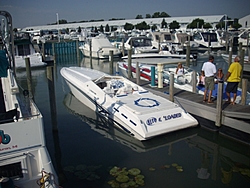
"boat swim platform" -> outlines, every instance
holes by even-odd
[[[203,95],[175,88],[174,89],[174,102],[182,107],[189,113],[209,121],[216,122],[217,114],[216,104],[217,102],[215,98],[212,98],[213,104],[208,104],[205,102],[203,102]],[[243,105],[239,104],[231,105],[223,101],[222,108],[221,127],[214,126],[214,128],[219,128],[225,126],[232,128],[245,133],[250,134],[250,105]],[[143,87],[149,91],[157,95],[168,99],[170,98],[169,93],[169,86],[164,86],[163,88],[153,87],[151,86],[151,82],[142,80],[141,79],[139,85]],[[129,79],[136,83],[136,78]]]

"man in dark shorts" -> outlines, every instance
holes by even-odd
[[[233,63],[230,66],[228,70],[228,72],[225,78],[225,81],[227,81],[227,85],[225,90],[228,98],[228,100],[227,102],[232,104],[233,106],[235,103],[235,102],[237,94],[238,85],[241,79],[242,67],[240,63],[239,64],[240,58],[237,56],[236,56]],[[231,93],[233,93],[233,101],[231,102],[230,92]]]
[[[202,67],[202,70],[205,74],[205,88],[203,102],[207,102],[206,101],[207,92],[209,91],[208,95],[208,99],[207,103],[209,104],[213,104],[212,99],[211,101],[212,91],[213,91],[215,86],[214,81],[214,77],[216,73],[216,67],[213,63],[214,59],[214,57],[210,55],[209,57],[209,61],[204,63]]]

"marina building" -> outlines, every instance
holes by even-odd
[[[168,25],[174,21],[178,22],[180,24],[180,28],[181,30],[185,30],[188,24],[189,24],[194,20],[198,18],[203,19],[205,23],[210,23],[215,29],[216,24],[217,24],[222,21],[224,21],[227,16],[228,15],[211,15],[209,16],[197,16],[177,17],[156,18],[135,19],[119,20],[106,21],[90,22],[82,22],[76,23],[62,24],[52,25],[32,26],[26,27],[22,29],[22,31],[43,30],[51,30],[58,29],[56,30],[69,29],[78,29],[76,28],[90,29],[94,27],[100,28],[100,26],[106,27],[104,26],[108,25],[110,27],[114,27],[122,30],[125,24],[128,23],[134,25],[135,25],[144,21],[145,22],[150,26],[156,25],[159,29],[163,20],[163,18]]]

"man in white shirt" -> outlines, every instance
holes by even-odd
[[[216,72],[216,67],[213,63],[214,61],[214,57],[210,55],[209,57],[209,61],[204,63],[202,67],[202,70],[205,74],[205,88],[203,102],[208,102],[208,104],[213,104],[212,99],[211,101],[212,92],[214,89],[215,84],[214,81],[214,77],[217,71]],[[208,100],[206,100],[207,92],[209,90],[208,96]]]

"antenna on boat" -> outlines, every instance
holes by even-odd
[[[16,74],[15,66],[14,49],[14,40],[12,24],[12,17],[10,13],[9,12],[0,10],[0,15],[4,16],[6,19],[6,24],[4,24],[5,28],[1,28],[6,30],[1,32],[3,36],[3,32],[4,34],[5,32],[6,36],[7,37],[2,36],[2,40],[7,51],[8,56],[10,65],[11,69],[12,67],[13,73],[15,76]],[[6,42],[5,37],[7,40]]]

